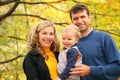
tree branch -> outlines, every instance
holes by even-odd
[[[119,37],[120,35],[119,33],[116,33],[111,30],[111,31],[101,29],[97,29],[95,30],[107,32],[111,34]]]
[[[11,14],[11,16],[27,16],[34,17],[44,20],[49,20],[49,19],[41,17],[38,15],[26,14]],[[55,23],[54,21],[55,24],[60,25],[67,24],[71,24],[69,23]]]
[[[19,40],[27,41],[24,39],[18,38],[14,36],[7,36],[7,37]],[[3,35],[0,35],[0,37],[3,37]]]
[[[40,4],[45,4],[50,6],[57,10],[59,10],[66,13],[70,10],[66,11],[59,9],[56,7],[50,4],[57,3],[59,3],[67,0],[59,0],[59,1],[47,2],[28,2],[22,1],[18,3],[23,4],[33,5]]]
[[[21,55],[19,55],[11,59],[5,61],[1,61],[0,64],[3,64],[11,62],[21,57],[25,57]]]
[[[58,8],[53,6],[54,5],[48,5],[56,9],[57,10],[61,11],[65,13],[68,13],[69,11],[70,10],[66,11],[59,9]]]
[[[11,3],[15,2],[15,0],[9,0],[5,1],[2,1],[4,2],[0,1],[0,6],[6,5],[7,3],[7,5]]]
[[[48,20],[48,19],[41,17],[38,15],[26,14],[12,14],[9,16],[27,16],[34,17],[44,20]]]
[[[21,1],[18,3],[23,4],[27,4],[31,5],[38,4],[46,4],[59,3],[67,0],[59,0],[59,1],[47,2],[29,2]]]
[[[91,14],[104,16],[116,17],[120,17],[120,15],[113,15],[101,13],[91,13]]]
[[[2,21],[2,19],[3,19],[10,15],[14,12],[16,8],[19,4],[19,0],[16,0],[16,2],[12,8],[5,14],[1,16],[0,17],[0,21]]]

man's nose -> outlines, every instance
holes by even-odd
[[[82,19],[80,17],[78,20],[79,23],[82,23]]]

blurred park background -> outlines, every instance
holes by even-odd
[[[59,39],[61,38],[61,32],[62,28],[71,23],[71,21],[69,17],[69,11],[71,7],[77,3],[81,3],[86,4],[89,8],[91,13],[92,19],[92,21],[91,26],[95,29],[100,31],[104,31],[109,33],[114,39],[118,47],[118,48],[120,52],[120,0],[0,0],[0,80],[26,80],[24,73],[23,74],[22,64],[24,57],[27,53],[28,51],[26,46],[27,36],[30,29],[32,27],[40,21],[43,20],[50,20],[56,24],[57,32]]]

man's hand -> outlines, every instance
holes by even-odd
[[[90,74],[90,67],[86,65],[82,64],[77,64],[76,63],[75,68],[70,69],[70,74],[78,75],[78,76],[82,77],[86,76]]]

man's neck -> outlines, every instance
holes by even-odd
[[[88,36],[93,29],[94,28],[89,28],[87,31],[83,32],[81,32],[82,36],[82,38]]]

